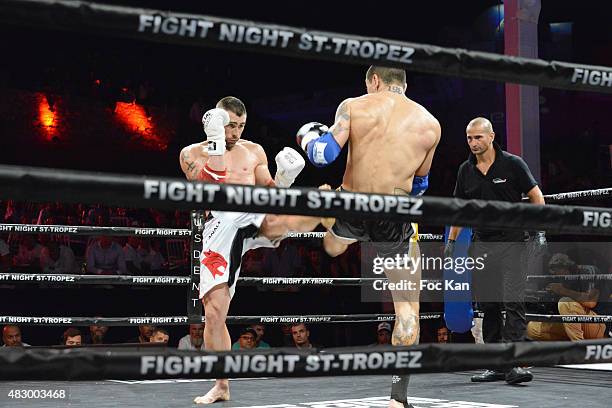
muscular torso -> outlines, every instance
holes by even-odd
[[[259,166],[264,164],[256,151],[262,147],[257,144],[246,140],[241,140],[236,143],[232,150],[225,152],[225,160],[227,175],[226,183],[235,184],[255,185],[257,181],[256,178],[256,171]],[[181,166],[188,180],[196,180],[200,179],[200,171],[204,166],[209,158],[206,149],[206,141],[189,146],[182,151],[181,158]],[[265,165],[267,169],[267,161]],[[189,164],[192,163],[193,167]]]
[[[350,127],[348,159],[342,185],[347,190],[388,194],[400,194],[410,192],[414,175],[423,163],[429,151],[436,145],[439,135],[439,125],[435,118],[420,105],[402,95],[390,92],[383,92],[363,96],[350,100]]]

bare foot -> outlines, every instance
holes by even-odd
[[[210,404],[219,401],[225,401],[230,400],[229,385],[222,385],[216,384],[206,395],[194,398],[194,404]]]

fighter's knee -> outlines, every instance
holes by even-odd
[[[209,309],[205,311],[206,327],[214,327],[219,326],[225,323],[225,317],[221,312],[221,311],[217,309],[209,308]]]
[[[214,326],[224,324],[226,319],[226,315],[225,308],[221,305],[216,302],[207,302],[204,308],[204,312],[206,320],[206,325]]]

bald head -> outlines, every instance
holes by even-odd
[[[3,343],[8,347],[17,347],[22,346],[21,334],[20,327],[13,325],[7,325],[3,327],[2,333]]]
[[[478,117],[473,119],[469,122],[467,126],[466,131],[478,129],[485,133],[489,133],[487,134],[493,133],[493,128],[491,122],[487,119],[483,117]]]
[[[489,157],[490,160],[492,158],[487,155],[493,154],[492,159],[494,159],[494,152],[493,143],[495,136],[491,122],[487,119],[482,117],[478,117],[471,120],[466,127],[466,131],[467,141],[471,151],[476,157],[484,158]]]

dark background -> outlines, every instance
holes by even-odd
[[[294,131],[309,120],[331,124],[339,101],[364,93],[365,67],[239,52],[152,43],[78,33],[5,26],[0,31],[0,163],[179,177],[178,154],[183,146],[203,140],[199,117],[224,95],[235,95],[246,103],[249,121],[242,137],[264,145],[274,174],[273,156],[285,145],[294,146]],[[173,2],[172,10],[274,23],[369,36],[503,53],[503,11],[499,1],[454,2],[434,0],[417,4],[333,2]],[[611,186],[610,149],[612,138],[609,116],[612,106],[612,95],[540,89],[541,186],[545,194]],[[500,144],[505,145],[505,104],[503,83],[409,73],[407,95],[428,108],[441,122],[443,132],[430,177],[429,195],[451,196],[458,166],[467,156],[464,131],[466,123],[475,116],[491,118]],[[126,288],[32,289],[24,287],[2,289],[2,314],[45,315],[184,315],[185,309],[184,289],[171,288],[130,290]],[[606,2],[542,0],[539,29],[539,58],[612,66],[612,29],[609,23],[610,10]],[[358,293],[342,288],[333,294],[334,302],[320,301],[332,295],[303,291],[299,294],[261,293],[252,288],[241,288],[229,314],[296,314],[377,312],[380,307],[359,303]],[[346,156],[324,170],[307,166],[297,182],[302,185],[339,184]],[[38,345],[53,341],[64,328],[47,329],[26,328],[25,341]],[[374,341],[374,328],[363,324],[350,342],[358,345]],[[168,1],[106,1],[110,3],[165,9]],[[330,346],[340,342],[322,325],[313,339]]]

